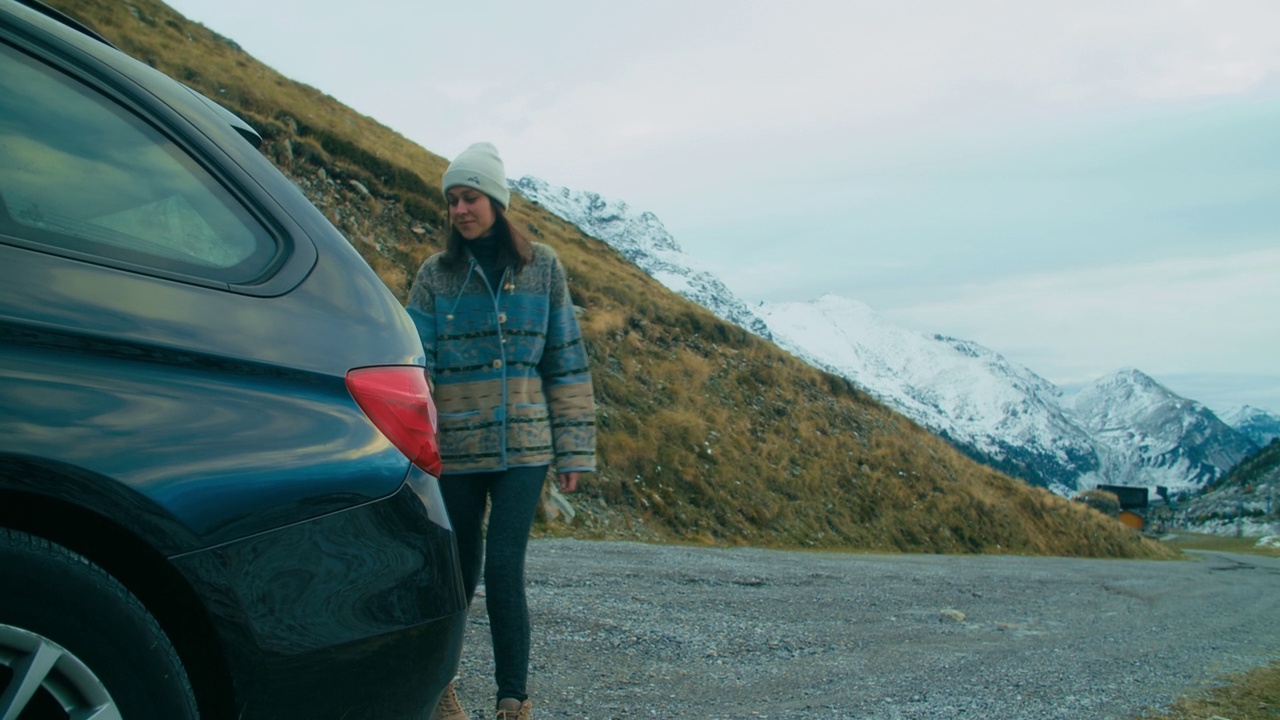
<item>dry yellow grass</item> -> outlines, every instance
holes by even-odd
[[[1245,673],[1218,679],[1213,686],[1204,691],[1179,698],[1167,712],[1149,712],[1141,715],[1140,720],[1275,720],[1280,717],[1280,660]]]
[[[1243,537],[1228,537],[1191,533],[1180,533],[1170,538],[1168,543],[1180,549],[1201,550],[1238,553],[1256,555],[1267,557],[1280,557],[1280,547],[1273,544],[1262,546],[1257,545],[1259,538]]]

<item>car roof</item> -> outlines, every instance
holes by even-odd
[[[37,12],[61,24],[96,40],[114,49],[118,49],[115,45],[94,29],[73,17],[64,13],[37,0],[14,0],[14,2]]]
[[[82,36],[133,59],[93,28],[77,19],[38,0],[8,0],[18,5],[33,11],[50,20]],[[182,87],[196,97],[205,106],[238,134],[258,149],[264,141],[259,132],[235,113],[191,87],[165,74],[165,80]],[[158,88],[156,84],[150,83],[146,86],[155,93]],[[4,0],[0,0],[1,8]]]

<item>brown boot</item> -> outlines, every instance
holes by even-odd
[[[469,720],[458,698],[454,682],[450,681],[440,698],[433,716],[433,720]]]
[[[508,709],[498,708],[495,720],[531,720],[531,701],[526,699],[521,704],[519,709]]]

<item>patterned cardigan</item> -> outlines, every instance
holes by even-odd
[[[586,352],[570,298],[564,268],[552,247],[532,242],[534,259],[518,272],[508,267],[496,292],[491,291],[484,272],[473,258],[464,273],[441,268],[439,253],[422,264],[406,305],[422,340],[439,416],[439,443],[445,474],[503,470],[510,467],[555,464],[557,472],[594,471],[596,431],[593,393]]]

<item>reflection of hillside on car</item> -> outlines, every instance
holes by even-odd
[[[226,111],[32,0],[0,0],[0,717],[160,719],[205,718],[426,718],[457,664],[465,612],[453,540],[436,485],[439,464],[419,338],[401,306],[349,244],[253,146],[254,131]]]

